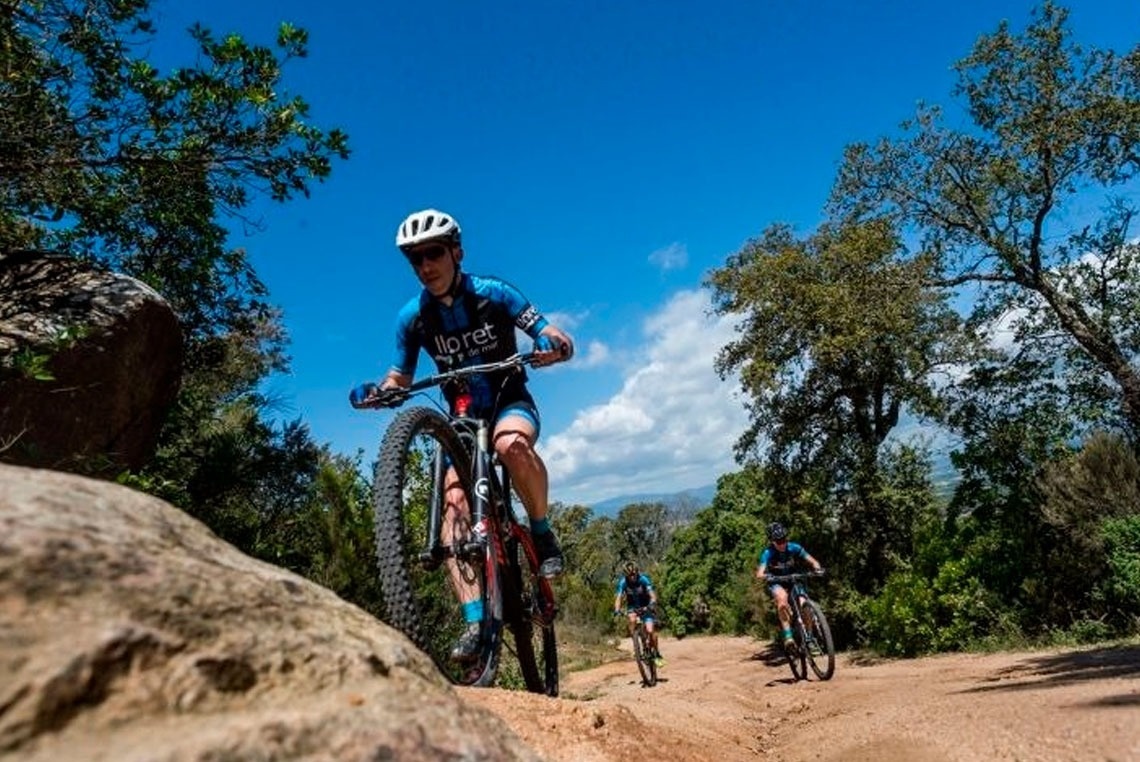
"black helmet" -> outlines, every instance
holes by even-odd
[[[639,571],[637,564],[633,560],[628,560],[623,563],[622,568],[625,576],[632,577],[637,575]]]
[[[774,542],[787,539],[788,533],[785,527],[779,522],[772,522],[767,527],[767,536],[770,541]]]

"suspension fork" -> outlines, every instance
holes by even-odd
[[[432,486],[429,505],[427,554],[431,560],[442,561],[440,540],[447,467],[443,447],[437,447],[433,457],[432,474]],[[440,555],[438,560],[434,557]]]

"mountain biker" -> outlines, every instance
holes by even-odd
[[[424,288],[398,312],[396,324],[396,352],[391,368],[380,384],[364,384],[352,390],[351,401],[359,407],[382,396],[383,391],[406,388],[412,383],[420,350],[426,351],[441,371],[505,359],[517,353],[516,327],[534,339],[535,367],[569,360],[573,353],[573,340],[544,317],[515,287],[496,277],[469,274],[460,269],[464,256],[459,225],[453,216],[433,208],[411,213],[397,229],[396,243]],[[474,376],[463,386],[447,385],[442,389],[453,414],[465,408],[466,415],[490,419],[495,451],[506,468],[528,514],[543,576],[556,577],[563,569],[563,554],[548,521],[548,477],[545,465],[533,447],[540,431],[539,411],[526,386],[526,374],[520,368],[500,373]],[[482,601],[478,584],[465,578],[455,562],[449,563],[449,573],[468,625],[452,650],[453,661],[468,661],[477,655],[481,639]],[[453,470],[447,480],[442,540],[449,543],[469,521],[469,507]]]
[[[805,563],[817,572],[822,570],[822,565],[799,544],[789,541],[787,529],[779,522],[772,522],[767,527],[766,534],[769,542],[760,555],[756,574],[757,578],[766,581],[769,575],[782,575],[792,573],[801,562]],[[781,627],[781,636],[786,647],[795,643],[791,627],[791,614],[788,604],[788,592],[782,584],[769,583],[768,589],[775,603]]]
[[[626,613],[631,636],[640,616],[648,634],[651,652],[650,657],[658,660],[662,658],[658,648],[658,641],[655,626],[655,608],[657,601],[657,595],[649,577],[641,572],[633,561],[626,561],[623,565],[623,572],[617,584],[613,607],[615,616],[622,615],[622,598],[625,597]]]

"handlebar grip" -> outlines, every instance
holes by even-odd
[[[569,344],[565,342],[558,342],[556,345],[553,339],[545,335],[541,335],[535,340],[534,349],[537,352],[545,352],[556,351],[561,358],[565,359],[569,357],[571,352],[571,348]]]
[[[364,383],[355,387],[350,391],[349,398],[350,405],[354,408],[359,409],[371,407],[371,400],[377,392],[379,388],[377,384],[373,383]]]
[[[349,400],[351,407],[359,409],[383,408],[398,407],[407,399],[408,393],[402,389],[380,389],[378,384],[370,382],[356,386],[350,391]]]

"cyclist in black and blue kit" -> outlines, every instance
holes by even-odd
[[[639,617],[644,622],[652,651],[651,658],[661,660],[655,626],[655,609],[657,598],[655,590],[649,577],[639,572],[637,565],[632,561],[626,561],[623,566],[623,574],[617,584],[614,602],[614,616],[622,615],[622,599],[625,598],[625,613],[627,617],[631,635]]]
[[[517,352],[516,327],[535,340],[536,367],[567,360],[574,354],[572,338],[546,320],[515,287],[499,278],[467,274],[459,267],[464,256],[459,225],[452,216],[431,208],[408,215],[397,231],[396,243],[425,289],[398,312],[395,359],[382,383],[361,385],[352,391],[353,404],[365,403],[383,390],[408,387],[412,383],[420,350],[431,356],[440,371],[506,359]],[[461,388],[449,385],[442,390],[454,414],[457,404],[466,405],[466,414],[492,420],[495,451],[506,468],[528,514],[544,577],[562,573],[562,553],[548,520],[548,478],[545,465],[533,447],[541,428],[537,407],[526,386],[526,372],[518,369],[497,374],[474,377]],[[480,642],[481,600],[477,585],[453,568],[450,576],[468,625],[451,654],[457,662],[475,657]],[[442,540],[449,542],[470,511],[457,479],[451,479],[445,497],[446,510]]]
[[[821,565],[799,543],[789,542],[787,529],[780,522],[773,522],[767,526],[767,536],[769,543],[760,555],[756,574],[758,579],[765,580],[768,575],[783,575],[795,572],[801,562],[808,565],[815,571],[822,571]],[[795,643],[791,627],[791,614],[788,604],[787,591],[781,584],[769,584],[769,591],[774,600],[782,630],[781,635],[785,645]]]

